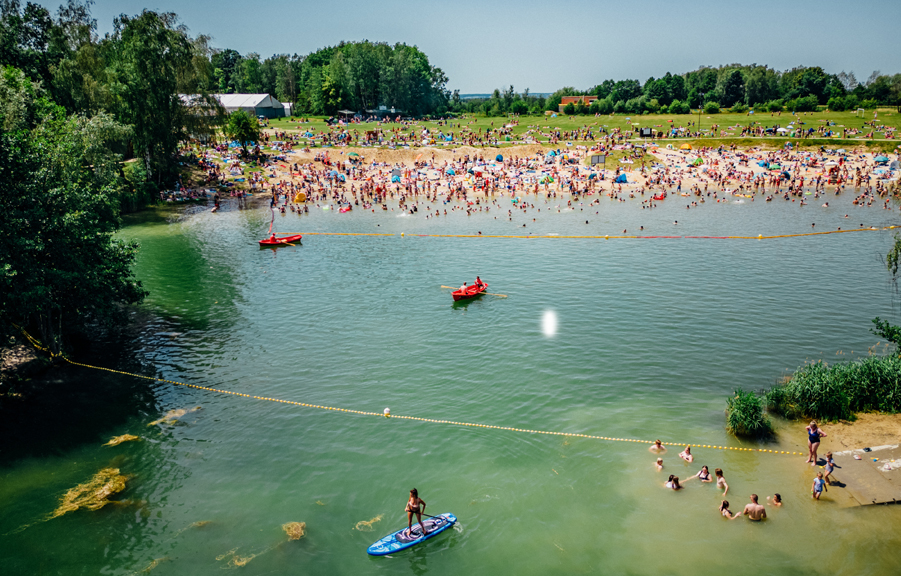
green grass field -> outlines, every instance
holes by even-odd
[[[794,116],[790,112],[749,114],[700,114],[682,115],[652,115],[566,116],[561,114],[556,117],[544,116],[521,116],[517,118],[519,124],[512,129],[515,140],[532,127],[537,127],[544,132],[560,130],[561,132],[590,127],[594,129],[605,126],[608,131],[619,128],[623,131],[641,127],[649,127],[661,130],[671,126],[689,127],[689,123],[697,123],[689,129],[711,130],[714,125],[718,126],[715,135],[687,139],[694,145],[736,145],[746,147],[757,145],[772,148],[781,147],[789,140],[804,148],[824,146],[835,148],[866,147],[887,152],[895,150],[901,141],[886,140],[883,132],[874,132],[874,139],[864,139],[861,133],[858,138],[820,138],[801,140],[778,136],[740,138],[741,130],[727,130],[731,126],[746,126],[754,122],[767,128],[778,124],[785,127],[791,120],[801,121],[803,128],[817,128],[834,121],[833,130],[841,134],[842,128],[857,129],[865,133],[872,131],[872,126],[863,123],[873,121],[873,111],[868,111],[861,117],[852,112],[822,112],[800,113]],[[513,121],[512,117],[490,117],[467,115],[451,122],[453,127],[440,126],[444,131],[450,130],[457,134],[464,128],[484,133],[486,128],[499,128]],[[299,124],[286,117],[270,121],[270,128],[291,131],[309,130],[315,134],[329,129],[323,117],[309,117],[310,123]],[[901,129],[901,114],[893,109],[886,108],[878,110],[877,124]],[[391,130],[401,126],[397,124],[362,123],[348,125],[349,130],[361,132],[376,129]],[[422,121],[416,123],[418,127],[438,128],[438,121]],[[725,130],[735,136],[720,136],[720,130]],[[682,143],[686,139],[675,139]],[[409,134],[410,127],[404,127]],[[498,143],[504,146],[512,143]]]

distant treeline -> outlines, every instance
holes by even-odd
[[[478,112],[491,116],[509,113],[536,114],[548,110],[557,112],[563,96],[594,96],[599,98],[589,106],[580,104],[568,105],[563,112],[568,114],[653,113],[683,114],[702,107],[711,114],[726,108],[733,112],[745,112],[750,108],[760,111],[812,111],[823,105],[834,111],[853,110],[859,108],[871,109],[877,106],[892,106],[901,108],[901,74],[883,75],[876,70],[865,82],[858,82],[853,73],[828,74],[821,67],[800,67],[781,72],[765,66],[732,64],[718,67],[704,67],[682,74],[668,73],[660,79],[652,77],[642,84],[639,80],[607,80],[585,91],[569,87],[562,88],[546,98],[533,96],[527,90],[519,95],[511,86],[502,92],[497,88],[490,98],[466,100],[451,99],[451,111]]]

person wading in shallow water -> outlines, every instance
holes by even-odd
[[[406,536],[411,536],[412,532],[412,517],[415,514],[422,530],[422,536],[426,535],[426,529],[422,522],[422,514],[426,506],[426,503],[418,497],[418,490],[415,488],[410,491],[410,497],[406,505],[406,511],[408,515],[408,529],[405,533]]]

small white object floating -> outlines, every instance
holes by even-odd
[[[390,408],[388,408],[386,407],[383,412],[386,418],[390,416]]]

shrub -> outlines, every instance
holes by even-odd
[[[622,100],[618,100],[614,105],[613,112],[616,113],[621,113],[625,112],[625,102]]]
[[[528,105],[525,101],[521,100],[516,100],[511,104],[510,108],[510,112],[521,115],[528,112]]]
[[[812,95],[807,96],[794,99],[787,103],[786,107],[790,110],[804,112],[816,111],[818,107],[818,101],[816,97]]]
[[[901,358],[893,355],[882,357],[873,356],[857,361],[834,364],[830,366],[823,362],[812,363],[798,369],[786,384],[774,387],[765,395],[767,407],[772,412],[782,414],[790,418],[809,417],[827,420],[852,419],[854,412],[877,411],[894,413],[901,412]]]
[[[741,389],[737,389],[732,397],[728,398],[726,411],[727,431],[737,436],[753,437],[758,438],[771,436],[773,432],[773,427],[770,420],[763,411],[763,404],[758,396],[752,392],[745,392]]]
[[[868,110],[877,108],[878,105],[878,101],[874,99],[868,99],[862,101],[859,106],[863,108]]]
[[[841,97],[833,97],[828,100],[827,104],[827,108],[831,111],[840,112],[846,110],[846,106],[845,99]]]
[[[567,104],[566,104],[563,109],[563,113],[567,115],[571,115],[575,114],[575,105],[571,102]]]
[[[715,114],[720,112],[720,107],[719,103],[714,101],[710,101],[705,103],[703,109],[705,113],[710,114]]]
[[[779,99],[769,101],[765,106],[767,112],[780,112],[784,109],[783,100]]]
[[[678,100],[674,100],[669,106],[668,111],[671,114],[689,114],[691,111],[688,102],[683,102]]]
[[[600,114],[611,114],[614,110],[614,105],[611,99],[609,97],[604,99],[600,99],[593,102],[590,107],[590,112]]]
[[[735,113],[744,113],[748,111],[749,107],[745,103],[741,102],[737,102],[730,108],[730,112]]]

